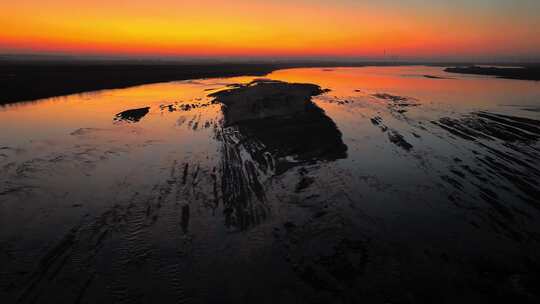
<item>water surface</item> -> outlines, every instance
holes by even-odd
[[[263,302],[428,302],[466,298],[535,300],[538,296],[539,269],[540,121],[540,82],[444,73],[441,68],[417,66],[279,70],[264,78],[292,83],[310,83],[329,90],[312,98],[304,108],[288,107],[286,92],[268,93],[267,108],[228,109],[210,94],[252,83],[254,76],[173,82],[80,94],[0,107],[0,294],[10,302],[55,301],[59,303],[110,301]]]

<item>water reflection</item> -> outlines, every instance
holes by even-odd
[[[268,81],[246,77],[175,82],[95,92],[0,108],[0,251],[0,297],[8,302],[89,302],[150,301],[158,289],[161,302],[257,302],[262,295],[278,302],[290,302],[300,298],[308,302],[365,302],[403,302],[438,298],[440,294],[473,294],[496,301],[500,293],[512,299],[537,298],[539,260],[540,130],[540,92],[539,83],[446,73],[435,67],[350,68],[281,70],[267,75]],[[474,286],[485,286],[485,293]],[[277,294],[275,290],[294,290]]]

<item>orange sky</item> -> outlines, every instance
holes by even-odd
[[[464,57],[469,56],[538,58],[540,54],[540,1],[536,0],[445,0],[433,1],[419,0],[397,1],[385,0],[369,1],[341,0],[328,1],[320,0],[218,1],[212,0],[184,1],[174,0],[14,0],[0,3],[0,53],[56,53],[119,55],[262,56],[354,56],[381,57],[385,52],[405,58]]]

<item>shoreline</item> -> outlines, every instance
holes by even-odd
[[[0,85],[3,89],[0,95],[0,106],[21,102],[29,102],[41,99],[109,89],[118,89],[141,85],[164,82],[206,78],[245,76],[264,76],[276,70],[290,68],[325,68],[348,67],[424,65],[430,66],[451,67],[445,70],[455,73],[469,73],[474,66],[467,68],[462,68],[465,64],[460,63],[382,62],[357,62],[323,61],[319,62],[309,61],[282,62],[222,63],[216,62],[194,63],[129,61],[125,62],[105,61],[20,61],[0,60]],[[540,80],[540,69],[535,66],[519,70],[534,71],[535,80]],[[530,78],[515,76],[505,78],[526,80]],[[517,70],[511,69],[486,68],[489,70]],[[501,75],[483,73],[482,75],[493,75],[501,77]],[[473,74],[481,74],[477,71],[472,71]]]
[[[523,80],[540,81],[540,67],[513,67],[509,68],[493,67],[489,67],[473,66],[475,65],[463,67],[464,66],[454,67],[449,67],[444,69],[445,72],[459,74],[479,75],[490,76],[494,76],[498,78],[506,79]]]
[[[205,65],[185,64],[163,65],[135,64],[63,63],[43,63],[0,63],[0,85],[3,89],[0,99],[0,106],[14,103],[34,101],[40,99],[88,92],[109,89],[118,89],[141,85],[163,82],[176,81],[204,78],[244,76],[263,76],[283,66],[268,64],[221,64]]]

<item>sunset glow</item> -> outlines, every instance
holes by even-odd
[[[534,15],[540,10],[540,2],[533,0],[507,1],[502,0],[486,1],[430,1],[428,5],[419,0],[399,2],[386,0],[373,2],[345,0],[333,1],[308,1],[304,0],[286,1],[219,1],[213,0],[191,1],[155,0],[114,1],[23,0],[19,1],[4,1],[0,6],[0,53],[58,53],[124,55],[211,56],[364,56],[369,57],[398,56],[402,58],[424,58],[478,56],[527,58],[538,57],[540,46],[540,18]]]

